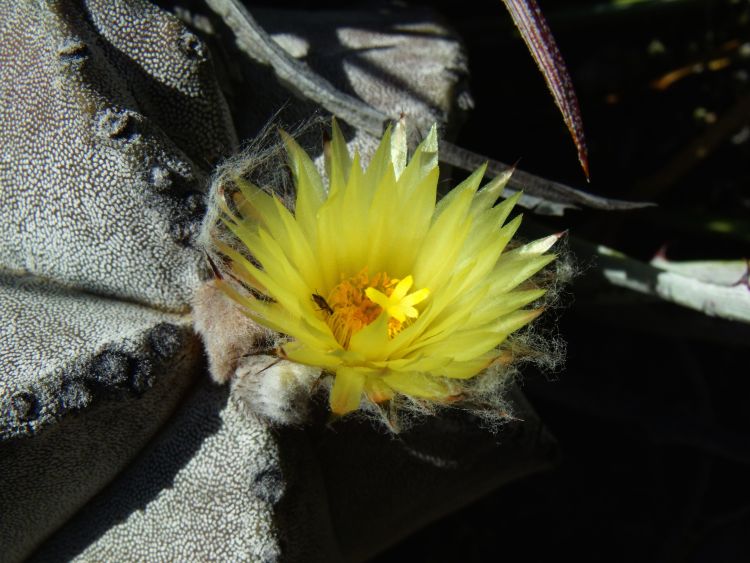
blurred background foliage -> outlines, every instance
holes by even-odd
[[[747,256],[750,226],[746,219],[750,204],[750,20],[750,8],[747,1],[711,1],[701,0],[645,1],[540,3],[569,67],[579,99],[589,147],[592,181],[588,188],[599,195],[657,202],[660,207],[629,214],[575,214],[575,233],[647,261],[665,243],[672,259],[737,259]],[[521,159],[522,167],[577,187],[585,184],[567,134],[541,78],[507,17],[495,16],[497,2],[478,2],[470,15],[446,8],[446,15],[466,41],[469,52],[476,109],[465,126],[460,142],[503,160]],[[571,226],[566,216],[560,226]],[[488,136],[487,129],[503,133]]]

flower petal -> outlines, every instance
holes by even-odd
[[[363,181],[363,188],[365,192],[369,194],[371,198],[380,182],[389,169],[395,168],[396,164],[392,159],[393,143],[392,137],[393,131],[392,127],[389,125],[386,130],[377,149],[365,171]]]
[[[317,235],[316,214],[326,197],[324,186],[317,169],[307,153],[297,144],[295,140],[284,131],[279,131],[289,156],[289,163],[295,183],[297,193],[295,207],[295,217],[306,237],[313,244]]]
[[[372,273],[387,269],[396,277],[410,273],[426,234],[430,226],[434,209],[439,174],[436,168],[429,172],[412,190],[411,196],[401,193],[401,188],[396,182],[392,166],[387,174],[383,177],[369,209],[368,246],[368,255],[367,266]]]
[[[422,347],[418,347],[417,351],[426,356],[433,356],[444,357],[458,362],[469,361],[491,350],[503,342],[508,335],[524,326],[541,314],[542,309],[535,310],[521,310],[511,313],[492,323],[470,330],[458,332],[449,338],[440,340]]]
[[[393,165],[396,178],[400,177],[406,167],[407,161],[407,137],[405,124],[402,118],[395,124],[390,141],[390,155]],[[437,152],[437,138],[435,134],[434,147]]]
[[[398,392],[409,396],[435,400],[444,400],[457,393],[457,388],[448,381],[431,376],[423,373],[413,372],[408,373],[392,372],[383,377],[383,381]]]
[[[328,352],[318,347],[312,347],[297,341],[284,344],[282,348],[288,359],[298,363],[314,366],[318,366],[333,371],[337,369],[342,363],[340,356]]]
[[[346,142],[335,118],[332,121],[332,140],[324,145],[324,157],[326,174],[329,180],[329,198],[333,196],[343,189],[347,182],[351,165],[351,161]]]
[[[360,369],[342,366],[337,369],[332,390],[330,396],[330,405],[332,412],[342,415],[357,409],[360,404],[365,382],[365,372]]]
[[[445,195],[436,206],[433,222],[437,220],[445,211],[453,205],[455,200],[470,191],[472,199],[477,191],[487,167],[487,164],[485,163],[471,174],[471,175]]]
[[[556,255],[551,254],[533,255],[513,255],[509,254],[502,256],[489,277],[492,289],[492,293],[498,293],[507,292],[513,289],[533,275],[555,259]]]
[[[383,353],[387,346],[389,340],[388,335],[388,326],[389,314],[386,312],[382,312],[377,319],[351,337],[349,349],[353,352],[360,354],[367,360],[373,360],[382,359]]]
[[[477,326],[482,325],[527,305],[539,299],[546,293],[546,289],[534,289],[530,290],[515,291],[499,295],[486,301],[481,308],[472,309],[470,318],[466,324],[472,326]]]
[[[429,288],[436,293],[440,289],[453,269],[457,258],[471,228],[471,221],[466,221],[466,216],[474,193],[468,189],[462,191],[432,224],[426,235],[415,264],[413,274],[415,279],[420,286]]]
[[[475,264],[464,278],[463,282],[455,291],[460,295],[474,287],[487,277],[496,265],[507,244],[520,225],[522,216],[519,216],[497,232],[489,232],[485,238],[478,245],[479,236],[470,236],[461,252],[461,258],[457,261],[460,265],[462,260],[471,261]]]
[[[500,196],[512,175],[513,170],[508,170],[492,178],[476,195],[472,203],[471,216],[477,216],[482,212],[491,208]],[[520,197],[520,191],[512,197]]]
[[[418,185],[424,177],[433,171],[438,165],[438,150],[437,127],[433,125],[428,134],[415,151],[409,163],[401,174],[397,174],[398,182],[400,193],[406,195]]]

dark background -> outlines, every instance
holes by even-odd
[[[748,327],[595,283],[596,264],[579,258],[583,274],[574,282],[559,314],[560,332],[569,345],[565,369],[558,374],[524,372],[523,390],[561,445],[562,459],[558,469],[512,484],[425,529],[375,559],[379,563],[407,560],[443,562],[456,561],[750,561],[750,418],[748,414]],[[572,142],[549,92],[500,0],[468,3],[431,3],[467,42],[475,107],[458,137],[458,144],[509,163],[518,160],[524,169],[609,197],[653,201],[659,207],[625,214],[575,210],[560,218],[536,218],[546,229],[569,229],[573,236],[610,246],[646,262],[663,246],[672,260],[740,259],[749,257],[750,221],[750,4],[746,1],[643,1],[626,6],[608,2],[540,2],[570,70],[578,94],[590,152],[591,182],[587,188]],[[706,149],[703,157],[695,156],[697,146]]]

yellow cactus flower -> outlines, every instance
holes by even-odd
[[[310,158],[291,137],[282,132],[296,186],[296,203],[293,213],[275,196],[238,177],[233,179],[238,189],[234,211],[224,205],[225,223],[247,251],[217,241],[217,248],[230,259],[232,276],[245,287],[224,282],[220,285],[257,322],[289,337],[276,352],[291,361],[321,368],[335,377],[330,396],[331,411],[341,415],[357,409],[365,396],[378,404],[399,395],[445,403],[459,398],[463,381],[478,375],[501,356],[500,346],[508,336],[538,316],[541,309],[522,309],[544,295],[544,290],[525,284],[526,280],[555,258],[546,252],[559,237],[555,235],[506,251],[506,247],[520,225],[521,216],[505,224],[519,194],[495,204],[510,174],[495,178],[479,191],[483,166],[436,203],[438,176],[437,134],[434,126],[407,164],[406,136],[401,123],[386,132],[366,171],[361,167],[358,155],[350,156],[342,134],[334,122],[332,140],[325,149],[327,187]]]

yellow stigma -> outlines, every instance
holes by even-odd
[[[386,311],[388,315],[401,323],[405,322],[406,318],[415,319],[418,317],[418,310],[413,306],[423,301],[429,296],[429,291],[426,287],[409,295],[405,295],[414,283],[412,275],[410,275],[399,281],[394,289],[390,293],[385,294],[374,287],[368,287],[365,293],[368,298],[373,302],[378,304]]]
[[[427,299],[430,290],[425,289],[406,295],[413,284],[413,279],[411,275],[401,280],[391,278],[387,273],[381,272],[370,278],[365,269],[358,274],[342,281],[334,287],[328,295],[327,302],[333,313],[322,312],[327,316],[326,321],[338,342],[347,350],[352,336],[377,319],[384,309],[389,316],[388,329],[391,338],[400,332],[412,320],[417,318],[420,312],[413,306]]]

